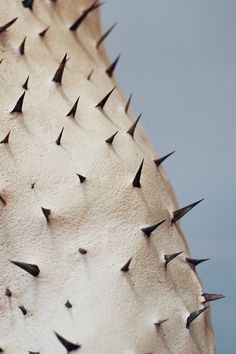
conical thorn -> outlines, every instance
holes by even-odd
[[[110,65],[106,70],[107,75],[111,78],[112,78],[114,72],[119,60],[121,55],[118,55],[116,59],[115,59],[113,63],[110,64]]]
[[[188,205],[187,206],[177,210],[173,212],[173,217],[171,221],[172,224],[179,220],[180,219],[194,207],[198,204],[204,200],[204,198],[203,198],[198,201]]]
[[[21,311],[25,317],[27,315],[27,311],[23,305],[22,306],[18,306]]]
[[[41,38],[45,37],[46,34],[50,27],[48,27],[42,31],[38,34]]]
[[[225,296],[221,294],[217,294],[203,293],[202,295],[205,299],[206,300],[202,303],[206,303],[209,302],[214,301],[225,298]]]
[[[131,135],[132,139],[134,137],[134,133],[137,125],[142,115],[142,112],[135,121],[128,130],[127,133],[127,134]]]
[[[70,342],[61,336],[56,332],[54,332],[60,342],[65,348],[68,351],[66,352],[70,352],[78,349],[82,346],[81,345],[72,343],[73,342]]]
[[[164,223],[167,220],[162,220],[162,221],[154,225],[143,228],[140,230],[148,237],[150,237],[152,232],[157,229],[160,225]]]
[[[132,97],[132,92],[129,97],[125,106],[125,113],[128,114],[128,112],[130,105]]]
[[[25,48],[26,36],[22,42],[19,47],[19,51],[21,55],[24,55],[25,51]]]
[[[89,8],[85,9],[82,13],[76,20],[69,28],[70,31],[76,31],[79,27],[84,21],[88,15],[90,13],[98,8],[104,4],[102,3],[98,3],[98,1],[95,1]]]
[[[84,175],[78,174],[77,175],[79,178],[81,184],[85,182],[86,181],[86,177],[82,176]]]
[[[200,259],[188,258],[187,256],[186,260],[190,265],[194,266],[194,267],[203,262],[210,260],[209,258],[205,259]]]
[[[132,183],[133,185],[133,187],[140,188],[141,188],[141,186],[140,182],[142,170],[144,161],[144,159],[143,159],[139,168],[136,174]]]
[[[18,100],[15,106],[10,113],[23,113],[22,109],[23,109],[24,98],[25,96],[25,91]]]
[[[94,69],[92,69],[88,75],[87,78],[87,80],[91,80],[92,74],[94,73]]]
[[[98,50],[100,46],[103,42],[108,36],[116,26],[117,24],[118,23],[114,23],[105,33],[101,36],[96,45],[96,47]]]
[[[186,324],[186,328],[189,329],[191,323],[200,315],[208,308],[208,307],[209,306],[205,307],[199,310],[195,311],[191,313],[190,314],[187,319]]]
[[[45,217],[48,223],[49,223],[50,219],[49,219],[51,212],[51,210],[43,207],[41,207],[41,209],[43,213],[43,214]]]
[[[65,307],[69,309],[70,308],[72,308],[72,305],[68,299],[66,303],[65,302]]]
[[[132,256],[128,261],[120,270],[123,272],[128,272],[129,271],[129,267],[132,259]]]
[[[0,141],[0,144],[8,144],[9,140],[9,138],[11,131],[8,132],[8,133],[2,141]]]
[[[182,251],[169,255],[164,255],[165,263],[165,267],[167,267],[168,263],[174,259],[179,255],[183,253],[183,251]]]
[[[80,98],[79,96],[71,109],[66,116],[69,117],[70,117],[70,116],[74,118],[76,114],[78,103]]]
[[[105,140],[105,141],[107,144],[112,145],[114,139],[118,132],[117,130],[112,136]]]
[[[64,129],[64,127],[63,127],[60,132],[58,137],[55,142],[56,142],[57,145],[61,145],[61,141]]]
[[[33,10],[33,8],[34,0],[23,0],[22,3],[22,4],[25,8],[29,8],[32,12]]]
[[[103,110],[105,105],[111,94],[112,94],[116,87],[115,87],[101,100],[95,107],[100,109]]]
[[[155,159],[154,161],[157,167],[159,167],[162,163],[162,162],[168,158],[170,156],[176,152],[174,151],[173,151],[168,154],[158,159]]]
[[[13,264],[17,266],[30,274],[35,277],[39,276],[40,270],[38,266],[34,264],[24,263],[25,262],[9,261]]]
[[[157,328],[161,326],[161,325],[167,321],[169,320],[167,319],[162,319],[164,320],[159,320],[158,322],[154,323],[154,324]]]
[[[14,24],[17,19],[17,17],[7,23],[1,26],[0,27],[0,33],[1,33],[7,30],[10,26]]]
[[[28,90],[28,89],[29,75],[26,80],[22,86],[22,87],[24,90]]]
[[[53,81],[60,85],[62,84],[62,79],[66,63],[68,61],[67,56],[67,55],[66,53],[62,60],[52,80]]]

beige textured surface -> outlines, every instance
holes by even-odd
[[[0,294],[0,346],[6,354],[24,354],[30,351],[51,354],[62,354],[67,352],[54,335],[54,330],[72,342],[78,342],[83,346],[77,351],[86,354],[180,354],[214,353],[214,341],[208,313],[201,315],[188,330],[184,327],[189,313],[202,307],[202,287],[196,274],[184,260],[190,253],[178,227],[170,224],[172,211],[176,209],[175,199],[162,169],[157,169],[153,161],[156,155],[139,126],[133,139],[126,133],[134,118],[124,114],[125,103],[121,93],[116,89],[106,104],[104,114],[94,107],[115,85],[104,72],[107,66],[106,57],[102,50],[97,51],[95,45],[101,34],[97,13],[90,14],[75,36],[67,29],[90,1],[59,1],[55,4],[45,0],[35,1],[34,13],[22,7],[20,0],[0,1],[0,26],[18,15],[16,23],[0,36],[0,58],[4,58],[0,68],[0,120],[0,141],[11,130],[9,145],[0,145],[0,194],[6,201],[6,206],[0,204],[0,267],[1,271]],[[9,262],[9,259],[37,264],[41,271],[39,277],[35,278]],[[62,86],[58,86],[51,80],[65,52],[70,59],[66,66]],[[29,89],[25,97],[23,115],[9,113],[23,92],[22,85],[29,74]],[[167,220],[152,235],[149,241],[140,229],[163,220]],[[132,181],[143,158],[145,159],[141,181],[142,189],[133,188]],[[79,95],[80,99],[75,120],[65,117]],[[182,251],[181,255],[164,268],[164,254],[169,254]],[[47,223],[41,211],[41,206],[51,209],[50,224]],[[19,55],[18,48],[24,37],[27,37],[24,57]],[[120,130],[111,148],[105,142],[116,130]],[[132,257],[129,273],[124,274],[119,270]],[[56,145],[55,141],[63,125],[64,129],[61,146]],[[50,25],[46,38],[42,39],[37,34]],[[167,318],[166,322],[157,330],[153,323]],[[76,172],[86,176],[85,184],[80,184]],[[19,309],[18,305],[24,305],[29,313],[24,317]],[[85,79],[92,68],[96,68],[91,81]],[[6,286],[12,291],[11,299],[4,296]],[[73,304],[72,309],[66,309],[64,305],[67,299]],[[88,253],[82,256],[78,251],[79,247],[87,249]],[[35,183],[35,188],[31,189],[31,183]]]

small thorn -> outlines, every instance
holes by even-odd
[[[176,152],[174,151],[173,151],[168,154],[158,159],[154,160],[155,163],[158,168],[162,163],[164,160],[165,160],[174,153]]]
[[[9,138],[11,131],[8,132],[8,133],[2,141],[0,141],[0,144],[8,144],[9,140]]]
[[[78,103],[80,98],[79,96],[71,109],[67,115],[66,115],[67,117],[72,116],[74,118],[76,114]]]
[[[202,295],[205,299],[204,303],[203,301],[204,304],[208,302],[214,301],[225,298],[225,296],[220,294],[215,294],[203,293]]]
[[[82,176],[84,175],[77,174],[78,178],[79,176],[80,183],[84,183],[86,181],[86,177]]]
[[[29,8],[32,12],[33,10],[33,8],[34,0],[23,0],[22,3],[22,4],[25,8]]]
[[[119,60],[121,56],[122,55],[118,55],[116,59],[115,59],[113,63],[111,63],[111,64],[106,70],[107,75],[111,78],[112,78],[114,72]]]
[[[199,310],[195,311],[191,313],[190,314],[187,319],[186,326],[187,329],[189,329],[191,323],[201,314],[208,308],[208,307],[209,306],[205,307]]]
[[[25,95],[25,91],[18,100],[15,106],[11,112],[9,113],[23,113],[22,109],[23,107],[24,99]]]
[[[103,110],[106,103],[112,93],[115,89],[117,87],[114,87],[99,103],[94,107],[99,108],[102,110]]]
[[[36,182],[35,182],[31,184],[31,189],[34,189],[35,187]]]
[[[0,194],[0,201],[4,204],[2,205],[6,206],[6,201]]]
[[[40,352],[35,352],[29,351],[29,354],[40,354]]]
[[[123,272],[128,272],[129,271],[129,267],[132,259],[132,256],[128,261],[120,270]]]
[[[50,27],[48,27],[42,31],[38,34],[41,38],[44,38],[46,34]]]
[[[14,24],[17,19],[17,17],[7,23],[1,26],[0,27],[0,33],[1,33],[7,30],[10,26]]]
[[[168,263],[174,259],[179,255],[184,252],[182,251],[180,252],[179,252],[169,255],[164,255],[165,263],[165,267],[167,267]]]
[[[114,23],[101,37],[98,41],[96,45],[96,47],[98,50],[100,46],[107,37],[112,31],[115,27],[116,27],[117,23]]]
[[[125,113],[128,114],[128,112],[130,105],[132,97],[132,93],[131,93],[125,106]]]
[[[51,210],[43,207],[41,207],[41,209],[48,223],[49,223],[50,220],[49,219],[50,213],[51,215]]]
[[[165,320],[160,320],[157,322],[153,324],[157,327],[157,328],[161,326],[161,325],[167,321],[169,320],[167,319],[163,319]]]
[[[87,254],[87,250],[83,248],[79,248],[79,252],[84,255]]]
[[[26,36],[22,42],[19,47],[19,51],[21,55],[24,55],[25,51],[25,48]]]
[[[180,219],[194,207],[202,201],[205,199],[203,197],[202,199],[189,205],[187,205],[187,206],[177,210],[173,212],[173,217],[171,221],[172,224],[179,220]]]
[[[27,311],[24,306],[19,306],[19,308],[25,317],[27,315]]]
[[[3,57],[0,61],[0,63],[1,65],[3,61]]]
[[[118,132],[119,131],[115,132],[112,136],[105,140],[106,143],[110,145],[112,145],[114,139]]]
[[[22,87],[24,90],[28,90],[28,88],[29,76],[28,76],[25,82],[22,86]]]
[[[19,267],[33,276],[36,277],[39,275],[40,271],[38,266],[34,264],[25,263],[21,262],[13,261],[9,261],[13,264]]]
[[[146,236],[150,237],[152,232],[157,229],[160,225],[164,223],[167,220],[162,220],[162,221],[154,225],[144,228],[141,229],[141,230]]]
[[[133,137],[134,137],[134,133],[137,125],[141,117],[142,113],[141,113],[136,120],[131,126],[128,130],[127,133],[128,134],[132,136]]]
[[[61,141],[64,129],[64,126],[61,130],[59,135],[56,141],[55,141],[57,145],[61,145]]]
[[[82,23],[85,20],[89,13],[90,13],[98,8],[104,4],[102,3],[98,3],[98,1],[95,1],[89,8],[85,9],[75,22],[70,26],[69,30],[72,31],[76,31]]]
[[[92,69],[88,75],[87,78],[87,80],[91,80],[92,74],[94,73],[94,69]]]
[[[141,188],[141,186],[140,182],[142,170],[144,161],[144,159],[143,159],[139,168],[136,174],[132,183],[133,185],[133,187],[140,188]]]
[[[66,63],[68,59],[67,60],[67,55],[66,53],[62,60],[52,80],[53,81],[59,84],[60,86],[62,83],[62,79]]]
[[[72,308],[72,305],[69,301],[68,299],[66,303],[65,302],[65,307],[69,309],[70,308]]]
[[[194,265],[194,267],[203,262],[210,260],[209,258],[205,259],[198,259],[190,258],[186,258],[186,261],[192,265],[193,267]]]
[[[81,345],[77,344],[74,344],[70,342],[61,336],[56,332],[54,332],[61,344],[65,347],[68,352],[70,352],[78,349],[82,346]]]
[[[5,292],[5,296],[10,297],[12,296],[12,293],[9,288],[6,288]]]

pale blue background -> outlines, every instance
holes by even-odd
[[[120,52],[122,56],[116,72],[119,81],[127,96],[133,91],[132,109],[136,114],[143,112],[142,123],[161,155],[176,149],[176,154],[169,158],[165,166],[178,198],[179,204],[183,206],[204,196],[206,200],[182,220],[182,226],[194,257],[210,257],[211,261],[202,264],[198,268],[205,285],[205,291],[225,294],[227,298],[212,303],[212,314],[217,342],[217,354],[236,354],[236,267],[235,263],[236,241],[235,228],[236,172],[235,161],[236,145],[235,141],[236,85],[236,0],[107,0],[103,8],[103,28],[106,29],[117,20],[119,24],[106,42],[112,60]]]

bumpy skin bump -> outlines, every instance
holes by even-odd
[[[177,223],[171,224],[174,210],[178,209],[174,195],[161,166],[157,167],[153,160],[158,158],[138,123],[133,139],[127,132],[135,119],[125,112],[126,101],[117,87],[101,111],[95,107],[98,103],[117,83],[105,73],[109,64],[102,44],[97,50],[96,43],[102,36],[97,9],[88,14],[76,32],[68,29],[92,2],[83,0],[34,1],[33,12],[24,7],[20,0],[0,1],[0,27],[18,16],[12,25],[0,34],[0,56],[3,60],[0,67],[1,126],[0,136],[4,138],[11,130],[11,138],[7,144],[0,144],[0,195],[4,203],[0,202],[0,266],[1,272],[0,295],[0,347],[7,354],[24,354],[28,352],[44,354],[65,354],[67,350],[55,332],[66,340],[76,352],[87,354],[185,354],[214,353],[214,339],[209,317],[209,308],[194,320],[187,330],[186,322],[190,314],[203,308],[204,290],[194,269],[185,259],[190,257],[188,248]],[[16,102],[16,98],[22,96],[22,84],[30,74],[30,87],[25,95],[23,113],[9,114]],[[69,53],[61,85],[51,81],[65,53]],[[37,265],[41,273],[36,278],[8,260]],[[132,182],[143,158],[144,160],[139,188],[133,187]],[[145,236],[142,229],[162,221],[166,221],[153,231],[150,238]],[[80,95],[76,116],[72,119],[65,117]],[[27,35],[27,49],[22,56],[19,52],[19,43]],[[183,252],[165,266],[165,255]],[[64,126],[63,136],[59,146],[54,141]],[[48,34],[41,39],[38,33],[50,26]],[[106,143],[106,139],[119,131],[111,145]],[[122,272],[121,268],[131,259],[128,272]],[[64,305],[68,298],[74,306],[68,310]],[[41,206],[51,212],[47,221]],[[87,177],[85,183],[80,183],[77,174]],[[27,309],[27,314],[22,316],[19,305]],[[91,78],[87,79],[91,69],[95,69]],[[193,217],[199,206],[187,216]],[[10,289],[11,297],[5,295],[6,289]]]

